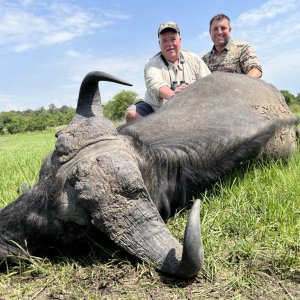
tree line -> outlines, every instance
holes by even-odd
[[[57,108],[54,104],[50,104],[48,109],[42,108],[35,110],[16,111],[0,112],[0,134],[13,134],[31,131],[41,131],[51,127],[58,127],[69,123],[74,115],[75,109],[65,105],[59,108]],[[104,116],[113,121],[118,121],[123,120],[126,108],[130,105],[142,100],[138,98],[138,94],[132,91],[127,91],[123,90],[112,97],[114,98],[102,106]],[[294,113],[300,114],[300,93],[296,96],[286,90],[281,90],[286,102]]]
[[[71,119],[74,114],[75,110],[74,108],[66,106],[62,106],[61,108],[57,108],[54,104],[50,104],[48,109],[41,108],[34,110],[29,109],[24,111],[18,111],[0,112],[0,134],[13,134],[31,131],[42,131],[50,127],[57,127],[68,123]]]
[[[49,109],[41,108],[34,110],[29,109],[24,111],[18,111],[0,112],[0,135],[9,134],[13,134],[26,132],[41,131],[51,127],[57,127],[68,124],[72,119],[76,109],[65,105],[59,108],[57,108],[54,104],[50,104],[48,108]],[[130,91],[125,91],[123,90],[114,96],[113,99],[102,107],[104,116],[109,119],[115,121],[122,119],[124,116],[125,111],[128,106],[138,101],[138,97],[137,93]]]

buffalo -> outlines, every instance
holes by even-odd
[[[92,233],[107,237],[116,245],[140,260],[153,262],[160,271],[176,276],[187,278],[196,275],[203,265],[204,257],[199,216],[200,200],[194,201],[187,223],[183,247],[170,233],[165,223],[177,210],[188,206],[197,195],[247,161],[259,158],[289,158],[296,150],[296,130],[299,120],[292,114],[280,92],[271,85],[261,80],[238,74],[214,73],[193,83],[156,112],[136,122],[116,128],[113,123],[103,117],[98,82],[105,80],[127,85],[131,84],[103,72],[96,71],[88,73],[81,84],[76,112],[68,127],[57,133],[56,149],[45,160],[41,168],[38,181],[33,187],[0,211],[0,260],[24,255],[22,248],[26,247],[30,254],[39,254],[42,249],[75,245]]]

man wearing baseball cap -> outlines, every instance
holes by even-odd
[[[158,110],[163,105],[169,101],[188,86],[199,78],[203,77],[211,73],[210,71],[202,59],[196,54],[187,50],[181,49],[181,38],[179,26],[174,22],[170,21],[160,24],[158,31],[158,40],[160,48],[160,52],[153,56],[146,65],[144,71],[145,84],[147,89],[144,100],[130,106],[127,110],[125,116],[127,122],[135,121]]]

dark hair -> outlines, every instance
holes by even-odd
[[[223,13],[219,13],[221,14],[218,14],[212,17],[212,19],[210,21],[210,25],[209,29],[210,29],[213,22],[214,21],[219,21],[225,19],[227,19],[229,23],[230,26],[230,18],[224,14]]]

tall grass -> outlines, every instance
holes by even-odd
[[[210,299],[212,289],[222,294],[235,295],[232,299],[247,299],[246,295],[257,289],[264,289],[264,282],[281,282],[287,280],[298,283],[300,279],[300,197],[299,193],[300,163],[300,149],[288,162],[279,161],[273,162],[256,162],[245,166],[245,172],[238,171],[217,184],[203,195],[201,210],[201,222],[205,251],[205,266],[201,274],[202,281],[193,284],[193,293],[203,299]],[[32,257],[31,264],[0,274],[0,297],[9,292],[9,297],[3,299],[43,299],[42,295],[54,293],[54,297],[63,292],[67,299],[76,299],[86,297],[85,299],[98,299],[99,293],[94,285],[109,287],[111,292],[115,290],[130,297],[110,299],[137,299],[147,291],[155,289],[160,294],[162,293],[173,299],[178,299],[173,295],[181,295],[182,300],[188,292],[184,290],[184,285],[171,287],[166,295],[166,287],[162,285],[152,266],[137,264],[130,269],[131,263],[113,257],[106,263],[96,261],[86,267],[73,260],[63,260],[57,263]],[[4,207],[18,196],[18,187],[25,182],[32,184],[36,181],[41,164],[46,155],[54,149],[55,130],[44,132],[0,137],[0,207]],[[168,225],[173,234],[182,241],[188,212],[184,211],[172,218]],[[130,274],[135,283],[133,287],[128,288],[126,278],[120,279],[122,273]],[[284,288],[289,300],[295,298]],[[263,293],[270,295],[271,290]],[[93,288],[87,291],[86,287]]]
[[[292,276],[300,273],[300,197],[299,193],[300,163],[299,152],[298,156],[286,163],[280,161],[271,163],[255,163],[249,166],[248,172],[242,177],[230,177],[224,184],[220,184],[211,192],[205,195],[206,201],[203,208],[203,225],[207,255],[208,277],[213,278],[221,266],[229,271],[242,276],[233,276],[237,280],[252,280],[253,273],[262,272],[269,274],[279,274],[283,276]],[[216,257],[220,263],[216,264]]]

